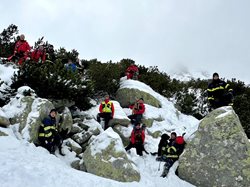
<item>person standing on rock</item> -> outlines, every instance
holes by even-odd
[[[141,128],[141,124],[140,123],[136,123],[136,124],[133,130],[132,129],[130,140],[130,144],[124,149],[127,151],[131,149],[132,148],[136,148],[137,155],[143,156],[141,155],[143,155],[144,145],[145,135],[145,131]]]
[[[141,98],[135,102],[135,104],[129,106],[130,109],[132,109],[132,115],[129,115],[128,117],[131,121],[132,124],[141,123],[142,118],[145,111],[145,107],[143,98]]]
[[[108,94],[105,95],[105,100],[101,103],[99,107],[99,112],[101,112],[97,114],[97,120],[100,124],[101,120],[101,118],[104,118],[105,123],[104,126],[104,130],[106,130],[109,126],[109,122],[112,118],[113,120],[114,112],[114,107],[113,102],[110,101],[110,98]]]
[[[41,146],[45,148],[52,154],[54,154],[57,147],[59,148],[59,153],[64,156],[61,149],[62,149],[62,139],[58,132],[56,125],[56,121],[57,111],[54,109],[52,109],[47,117],[43,119],[42,124],[39,129],[38,140],[39,138],[40,144]]]
[[[209,110],[212,110],[218,108],[222,106],[232,106],[233,104],[233,89],[229,87],[231,86],[224,81],[219,78],[219,74],[218,73],[214,73],[212,82],[208,85],[207,93],[208,93]]]

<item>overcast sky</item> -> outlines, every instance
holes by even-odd
[[[80,59],[91,59],[96,58],[104,62],[110,60],[115,61],[119,61],[124,58],[130,58],[136,61],[136,64],[151,66],[157,65],[161,71],[171,72],[183,70],[187,70],[191,72],[198,71],[218,72],[221,77],[232,78],[234,77],[250,84],[250,4],[250,0],[7,0],[1,0],[0,7],[0,32],[12,23],[18,25],[20,33],[24,33],[27,39],[32,46],[39,37],[44,36],[46,41],[47,40],[58,48],[60,46],[70,49],[77,49],[80,54]]]

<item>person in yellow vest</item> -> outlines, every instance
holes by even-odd
[[[102,102],[101,103],[99,107],[99,110],[100,114],[99,112],[97,116],[97,120],[100,124],[101,120],[101,118],[104,118],[105,123],[104,126],[104,130],[105,130],[109,127],[108,125],[110,120],[113,119],[114,113],[114,106],[112,102],[111,103],[110,98],[108,94],[105,95],[105,100]]]

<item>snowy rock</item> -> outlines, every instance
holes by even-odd
[[[77,170],[80,170],[80,160],[76,160],[71,163],[71,167]]]
[[[76,122],[74,125],[73,123],[73,125],[70,132],[71,134],[75,134],[80,133],[83,129],[80,128]]]
[[[9,120],[1,109],[0,110],[0,126],[4,127],[8,127],[10,125],[10,121]]]
[[[39,125],[40,127],[42,121],[48,114],[51,109],[54,108],[51,102],[46,99],[37,98],[33,96],[24,96],[17,94],[16,98],[13,98],[8,104],[3,107],[3,111],[10,120],[11,125],[12,124],[19,124],[19,131],[23,137],[25,139],[31,142],[33,142],[37,143],[38,141],[38,133]],[[19,92],[22,93],[22,89],[20,89]]]
[[[76,104],[75,103],[74,101],[70,101],[65,99],[58,100],[60,99],[56,100],[55,99],[51,100],[51,101],[55,107],[56,108],[66,107],[70,107]]]
[[[68,134],[71,130],[73,123],[72,115],[71,114],[70,110],[66,107],[65,107],[61,115],[62,119],[63,119],[61,125],[60,123],[59,131],[63,131],[63,130],[68,132]]]
[[[181,156],[179,162],[179,177],[197,186],[209,187],[212,186],[233,186],[242,187],[249,186],[250,182],[250,144],[238,118],[232,107],[223,107],[213,111],[204,118],[200,123],[199,128],[194,137],[187,146],[184,153]]]
[[[0,137],[3,136],[8,136],[4,131],[3,133],[0,129]]]
[[[143,98],[145,103],[149,105],[156,106],[154,107],[160,108],[161,106],[161,104],[159,100],[158,100],[153,96],[149,93],[142,90],[131,88],[119,88],[116,94],[116,99],[120,104],[123,107],[127,107],[131,104],[135,103],[135,101],[141,98]]]
[[[66,145],[73,151],[78,155],[82,153],[82,148],[78,143],[73,140],[69,138],[70,139],[64,140],[66,141]]]
[[[87,172],[100,176],[111,179],[124,182],[139,181],[140,179],[140,175],[135,166],[133,162],[129,160],[126,153],[121,139],[118,134],[113,131],[112,128],[108,128],[108,129],[99,135],[94,139],[86,150],[83,154],[83,159],[86,166]]]

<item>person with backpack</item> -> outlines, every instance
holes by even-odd
[[[41,45],[37,48],[39,49],[34,49],[36,50],[32,51],[31,56],[31,60],[38,63],[44,63],[46,59],[46,52],[44,48],[45,47]]]
[[[132,109],[132,115],[129,115],[128,117],[131,121],[132,124],[138,123],[142,123],[141,122],[143,115],[144,111],[145,113],[145,107],[143,98],[141,98],[135,102],[135,104],[130,105],[129,108]]]
[[[176,161],[177,161],[179,157],[182,153],[184,149],[185,142],[183,136],[177,136],[172,146],[167,145],[165,148],[163,146],[161,159],[156,160],[165,162],[162,175],[161,176],[162,178],[166,177],[169,171],[169,170],[175,162]]]
[[[142,156],[143,156],[144,144],[145,137],[145,133],[143,129],[142,130],[141,125],[140,123],[136,123],[136,124],[131,133],[130,139],[130,143],[129,144],[125,149],[127,151],[131,149],[132,148],[136,148],[136,151],[137,155]]]
[[[136,66],[134,61],[132,61],[130,66],[126,69],[126,73],[127,79],[129,79],[138,80],[139,72],[139,70],[137,66]]]
[[[208,95],[209,109],[210,111],[217,108],[224,106],[232,106],[233,104],[233,89],[229,87],[231,86],[224,81],[219,78],[219,74],[218,73],[214,73],[212,82],[208,85],[208,87],[207,91]]]
[[[110,101],[110,98],[108,94],[105,95],[105,100],[101,102],[100,106],[99,107],[99,112],[101,112],[97,114],[97,120],[100,124],[101,120],[101,118],[104,118],[105,123],[104,126],[104,130],[106,130],[109,126],[109,122],[112,118],[113,120],[114,112],[115,112],[113,102]]]
[[[63,141],[57,129],[56,121],[57,111],[54,109],[52,109],[47,117],[43,119],[42,124],[39,129],[38,138],[39,142],[40,140],[40,145],[45,148],[52,154],[54,154],[57,147],[58,149],[59,147],[59,153],[64,156],[61,149],[62,149],[62,143]]]
[[[28,43],[25,39],[25,36],[22,34],[21,33],[19,40],[16,42],[14,50],[14,54],[8,58],[9,61],[13,61],[14,62],[18,61],[18,65],[22,65],[24,61],[26,61],[27,58],[28,60],[30,49],[31,49],[29,44]]]

